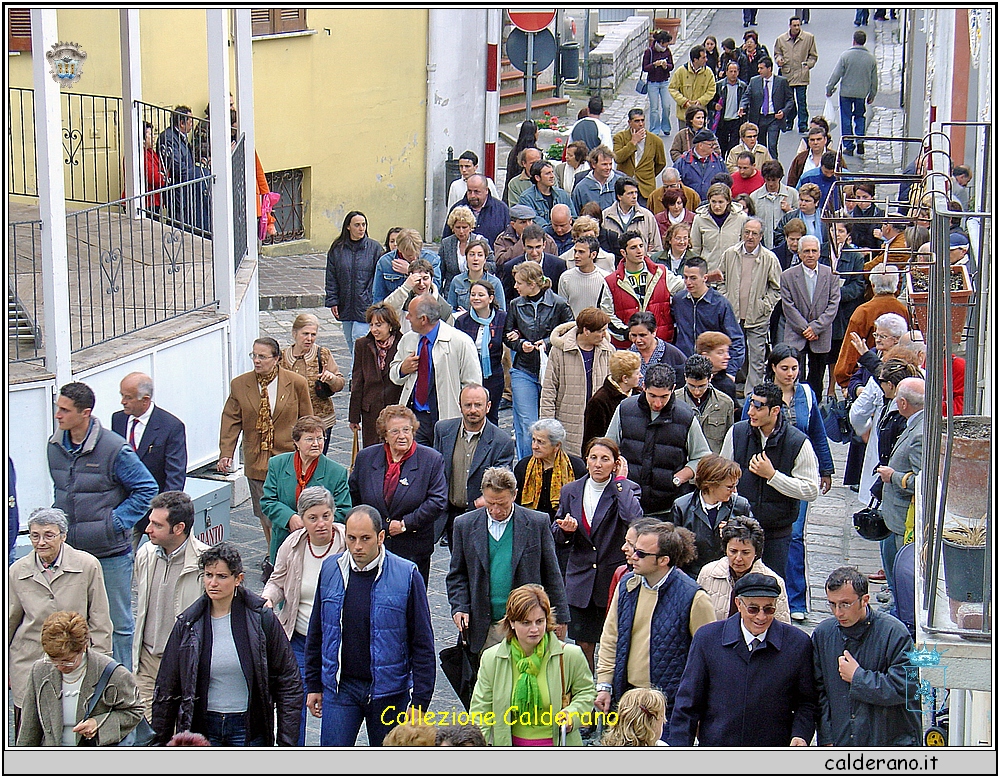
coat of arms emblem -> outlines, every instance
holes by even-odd
[[[53,44],[52,48],[45,55],[50,64],[50,72],[54,80],[62,86],[70,87],[81,78],[83,62],[87,55],[78,43],[61,42]]]

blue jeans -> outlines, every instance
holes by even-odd
[[[353,359],[355,340],[359,338],[363,337],[369,333],[370,328],[367,322],[360,322],[345,320],[341,321],[344,336],[348,349],[352,359],[352,365],[348,367],[347,377],[349,378],[351,370],[353,366]]]
[[[348,678],[342,678],[337,693],[324,688],[322,708],[321,747],[351,747],[355,745],[362,721],[365,722],[370,746],[381,746],[386,735],[395,725],[397,715],[405,713],[409,702],[409,694],[405,693],[374,699],[370,698],[371,684]]]
[[[541,384],[539,378],[521,369],[514,368],[510,370],[514,427],[518,460],[531,455],[531,438],[530,427],[538,418]]]
[[[670,117],[670,112],[677,105],[668,92],[669,81],[661,82],[648,82],[649,120],[648,131],[655,134],[666,135],[671,132]]]
[[[253,739],[248,741],[246,729],[247,712],[237,713],[221,713],[209,711],[204,714],[204,729],[202,733],[214,747],[258,747],[267,745],[262,737]]]
[[[131,608],[131,591],[133,572],[133,556],[131,550],[122,555],[99,559],[102,568],[105,588],[108,596],[110,615],[113,626],[113,658],[132,672],[132,645],[134,629],[134,620]]]
[[[791,535],[773,539],[767,538],[765,532],[765,539],[764,550],[761,556],[761,561],[778,575],[785,579],[789,547],[791,543]]]
[[[840,96],[841,132],[842,137],[848,135],[865,136],[866,101],[864,97],[852,98]],[[853,152],[855,145],[855,140],[843,140],[844,150]],[[853,133],[852,130],[852,118],[853,120]]]
[[[304,689],[306,684],[305,671],[305,653],[306,637],[298,632],[294,632],[290,642],[291,647],[296,658],[300,671]],[[307,713],[307,708],[305,704],[305,699],[306,695],[303,695],[303,703],[300,732],[298,743],[300,747],[305,745]]]
[[[791,86],[793,92],[797,109],[797,128],[800,133],[806,131],[808,127],[809,114],[807,100],[807,85]]]
[[[798,518],[793,525],[792,534],[789,540],[787,560],[784,579],[790,612],[807,612],[807,583],[805,569],[804,530],[808,505],[807,501],[801,501]]]
[[[854,22],[855,26],[868,25],[870,13],[870,9],[866,8],[856,9],[856,14]]]

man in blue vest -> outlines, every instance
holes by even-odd
[[[738,486],[739,494],[749,500],[752,510],[765,532],[765,544],[761,559],[764,564],[783,578],[785,571],[793,526],[798,515],[800,501],[812,502],[818,497],[820,482],[818,461],[808,437],[787,421],[783,411],[782,390],[771,381],[755,385],[748,409],[748,419],[737,423],[727,432],[720,456],[736,461],[743,470]]]
[[[415,564],[384,549],[385,523],[376,509],[359,504],[346,517],[347,550],[323,563],[318,580],[307,637],[305,654],[307,706],[314,717],[322,718],[321,746],[354,746],[363,720],[366,726],[370,746],[379,746],[402,714],[427,709],[433,695],[436,672],[436,656],[429,609],[424,582]]]
[[[692,638],[701,627],[716,620],[709,595],[681,569],[696,558],[695,536],[690,530],[665,522],[640,528],[634,545],[627,541],[622,548],[633,571],[624,575],[618,585],[610,603],[602,634],[597,672],[597,697],[594,706],[607,713],[629,688],[658,688],[667,699],[666,716],[662,737],[666,741],[674,699],[682,677]]]

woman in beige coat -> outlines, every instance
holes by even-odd
[[[777,579],[781,592],[777,600],[775,618],[787,624],[791,623],[788,601],[783,578],[762,563],[760,557],[764,542],[764,531],[755,519],[743,516],[734,516],[720,528],[722,543],[727,556],[703,567],[698,575],[697,582],[709,595],[718,621],[724,620],[737,612],[733,591],[736,581],[744,575],[751,572],[772,576]]]
[[[322,419],[324,426],[324,442],[323,455],[327,453],[332,429],[336,419],[332,395],[340,391],[345,387],[346,381],[331,351],[317,344],[319,320],[315,315],[307,313],[298,314],[292,324],[293,343],[282,352],[281,366],[305,378],[307,385],[314,415]],[[316,384],[321,381],[325,386],[324,393],[329,392],[329,396],[323,397],[316,394]]]
[[[597,308],[589,307],[580,311],[575,322],[567,322],[556,327],[550,337],[550,351],[540,396],[539,418],[555,418],[563,424],[568,434],[563,449],[572,456],[581,456],[586,405],[593,393],[600,389],[610,374],[610,359],[615,350],[608,338],[609,315]],[[588,385],[587,361],[591,363],[590,380]]]
[[[44,657],[41,645],[42,627],[47,617],[58,611],[71,611],[81,614],[87,621],[95,652],[111,655],[112,649],[112,625],[102,569],[96,558],[65,543],[68,524],[65,514],[57,508],[39,508],[29,516],[29,535],[34,551],[14,562],[8,570],[9,615],[8,620],[9,657],[8,672],[16,722],[20,720],[29,673],[34,663]]]
[[[707,202],[697,208],[691,226],[690,242],[692,254],[701,256],[706,260],[710,274],[720,269],[724,251],[741,241],[743,226],[748,217],[744,212],[733,206],[731,189],[723,183],[717,183],[710,186],[706,194]]]

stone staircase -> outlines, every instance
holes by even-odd
[[[18,343],[21,348],[31,348],[35,347],[36,329],[22,306],[13,293],[8,291],[8,343]]]
[[[526,106],[523,73],[512,66],[508,58],[504,56],[501,61],[500,88],[500,121],[513,120],[519,114],[523,116]],[[553,96],[556,88],[553,84],[541,84],[536,78],[536,86],[532,96],[532,118],[542,118],[544,111],[561,116],[565,114],[565,109],[569,102],[569,98]]]

